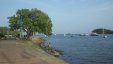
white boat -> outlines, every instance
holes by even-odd
[[[85,36],[85,34],[79,34],[79,36]]]
[[[98,36],[98,34],[96,33],[91,33],[91,36]]]
[[[54,34],[55,36],[57,35],[55,34]]]
[[[89,34],[79,34],[79,36],[89,36]]]
[[[104,35],[103,38],[107,38],[109,36]]]
[[[64,34],[64,38],[66,35],[67,34]]]

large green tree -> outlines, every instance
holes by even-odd
[[[25,31],[27,33],[27,37],[29,37],[33,35],[33,32],[36,32],[44,34],[48,36],[52,34],[52,22],[48,15],[45,13],[35,8],[34,8],[30,10],[28,9],[23,9],[17,10],[16,14],[12,16],[8,17],[9,21],[9,24],[11,25],[9,25],[12,30],[17,30],[21,29]]]

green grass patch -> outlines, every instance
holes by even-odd
[[[23,41],[23,42],[27,47],[32,48],[39,48],[39,46],[34,44],[30,41],[26,40]]]

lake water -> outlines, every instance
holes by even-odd
[[[64,34],[60,34],[58,35],[54,35],[52,36],[48,39],[54,47],[63,51],[64,51],[64,55],[63,55],[59,57],[70,64],[113,64],[113,35],[108,35],[108,38],[102,38],[102,36],[81,36],[75,35],[72,37],[68,35],[66,36],[62,35]]]

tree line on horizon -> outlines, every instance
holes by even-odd
[[[97,28],[99,29],[94,29],[92,32],[94,33],[101,34],[105,33],[103,34],[113,34],[113,30],[102,28]]]

